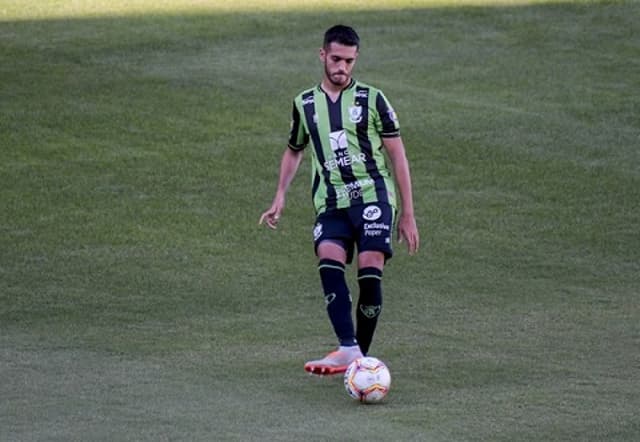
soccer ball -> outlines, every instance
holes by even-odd
[[[390,372],[385,364],[377,358],[371,357],[363,357],[357,359],[350,364],[347,369],[344,376],[344,383],[346,391],[351,397],[364,403],[372,403],[381,401],[389,391],[391,380]]]

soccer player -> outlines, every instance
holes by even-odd
[[[392,256],[392,230],[396,223],[400,242],[405,241],[410,255],[418,251],[419,235],[414,214],[410,172],[396,114],[385,96],[379,89],[353,79],[351,75],[359,53],[359,37],[353,28],[337,24],[326,31],[319,56],[324,68],[321,83],[300,93],[294,100],[289,141],[281,160],[277,190],[271,206],[261,216],[259,222],[276,229],[285,205],[285,195],[299,167],[305,148],[310,146],[312,157],[312,197],[317,217],[313,233],[315,250],[328,315],[340,346],[322,359],[307,362],[303,368],[310,373],[321,375],[343,373],[352,361],[366,354],[369,350],[382,306],[382,279],[385,262]],[[345,277],[345,266],[351,263],[357,249],[359,297],[357,303],[355,328],[352,313],[352,301]],[[383,149],[391,164],[389,168]]]

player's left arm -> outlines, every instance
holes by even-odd
[[[410,254],[417,253],[419,246],[419,234],[415,218],[412,191],[412,185],[409,165],[402,139],[400,136],[383,138],[383,144],[387,151],[400,195],[401,206],[400,215],[398,222],[398,237],[400,242],[406,241],[408,250]]]

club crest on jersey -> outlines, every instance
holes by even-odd
[[[362,121],[362,106],[358,105],[354,105],[356,106],[350,106],[348,109],[349,114],[349,118],[352,123],[358,123]]]

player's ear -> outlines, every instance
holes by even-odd
[[[325,47],[321,47],[319,51],[319,55],[320,61],[322,61],[324,64],[326,57],[326,52],[324,48]]]

